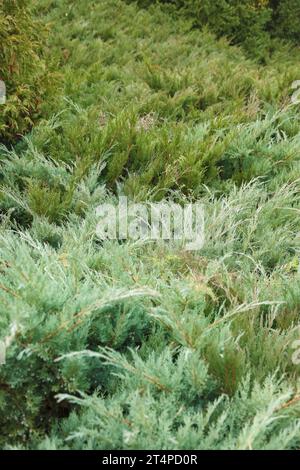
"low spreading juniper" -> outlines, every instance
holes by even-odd
[[[299,364],[294,360],[299,333],[300,283],[299,105],[291,100],[294,82],[299,79],[299,51],[281,43],[264,65],[246,56],[241,48],[230,45],[226,38],[217,38],[207,29],[199,31],[185,15],[171,16],[158,4],[147,9],[119,0],[93,1],[87,10],[85,2],[41,0],[29,14],[39,16],[50,28],[48,55],[59,70],[53,100],[47,95],[34,127],[13,145],[0,147],[0,344],[5,346],[5,357],[0,363],[0,447],[6,449],[298,449],[300,444],[300,401]],[[96,208],[103,203],[116,204],[121,194],[135,201],[161,201],[164,197],[182,204],[200,200],[205,210],[205,241],[203,249],[189,252],[174,242],[101,240],[96,236]]]

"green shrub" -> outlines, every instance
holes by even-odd
[[[300,335],[295,327],[300,305],[300,274],[293,258],[300,221],[289,208],[300,209],[296,184],[278,188],[271,196],[259,182],[234,190],[226,199],[205,195],[207,241],[203,251],[188,254],[171,242],[164,244],[108,241],[100,244],[95,237],[95,208],[101,202],[116,202],[97,182],[97,172],[91,172],[78,190],[78,199],[85,200],[87,210],[83,219],[74,215],[62,228],[35,214],[31,228],[25,231],[10,230],[2,224],[0,234],[0,341],[7,343],[6,364],[0,365],[0,446],[49,447],[87,449],[178,448],[291,448],[300,444],[299,403],[297,397],[297,366],[292,364],[290,346]],[[53,179],[63,180],[53,167]],[[275,263],[276,269],[269,273],[270,265]]]
[[[167,14],[159,6],[146,10],[120,0],[93,1],[87,10],[85,0],[39,0],[39,12],[54,24],[55,32],[51,37],[51,56],[60,58],[64,90],[55,100],[46,100],[41,122],[13,149],[0,146],[0,343],[6,348],[6,362],[0,365],[0,448],[53,449],[154,449],[294,449],[300,447],[299,394],[299,365],[293,362],[295,340],[299,340],[300,282],[299,241],[300,225],[300,196],[299,187],[300,137],[299,106],[290,104],[291,84],[299,78],[299,52],[281,47],[264,67],[246,59],[242,51],[206,31],[190,30],[190,22]],[[117,203],[117,196],[109,191],[133,196],[134,200],[166,196],[182,203],[200,199],[205,209],[205,243],[202,250],[187,252],[174,242],[99,240],[96,236],[96,207],[103,203]]]
[[[167,3],[174,7],[188,17],[192,18],[195,27],[200,27],[207,26],[219,37],[225,35],[235,44],[242,44],[247,51],[259,57],[263,56],[269,41],[269,35],[266,31],[266,27],[271,17],[271,11],[268,7],[268,0],[263,0],[259,1],[253,0],[221,0],[217,2],[209,0],[162,0],[162,3]],[[140,0],[141,6],[147,6],[153,3],[146,0]]]
[[[39,109],[48,81],[43,49],[45,45],[46,29],[41,22],[33,19],[27,0],[0,0],[0,79],[5,82],[7,90],[7,97],[6,104],[1,105],[0,124],[0,142],[8,143],[13,141],[30,129],[37,117]]]
[[[273,11],[273,15],[272,22],[270,25],[271,31],[273,28],[273,34],[280,37],[285,39],[289,39],[298,43],[300,42],[300,4],[299,0],[271,0],[271,4]]]
[[[177,9],[182,13],[193,20],[194,26],[201,28],[206,25],[219,37],[224,35],[228,37],[233,44],[242,44],[245,50],[253,56],[259,58],[263,58],[271,44],[271,37],[273,36],[293,41],[299,44],[300,38],[300,5],[298,0],[225,0],[221,0],[217,2],[210,0],[161,0],[161,3],[166,4]],[[138,3],[142,6],[150,6],[153,2],[146,0],[139,0]]]

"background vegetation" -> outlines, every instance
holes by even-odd
[[[0,236],[0,338],[7,343],[7,363],[0,366],[0,444],[2,448],[49,449],[298,449],[300,444],[300,396],[299,367],[292,362],[293,342],[299,339],[300,273],[299,262],[300,222],[299,105],[291,105],[292,84],[299,76],[299,49],[290,43],[281,41],[265,55],[264,64],[245,53],[244,48],[230,45],[228,38],[218,37],[207,28],[196,29],[188,15],[171,14],[158,4],[142,10],[139,5],[118,0],[91,2],[64,0],[40,0],[31,14],[43,17],[43,23],[52,25],[48,42],[40,51],[41,60],[50,52],[51,62],[43,62],[43,74],[60,72],[47,89],[42,80],[34,93],[45,93],[38,124],[12,147],[0,148]],[[206,208],[206,241],[203,250],[189,253],[175,243],[100,242],[95,235],[95,209],[101,202],[116,201],[121,193],[135,200],[158,200],[166,196],[182,203],[199,197]],[[14,92],[8,88],[8,102],[0,111],[5,116]],[[22,121],[23,132],[32,127]]]
[[[55,74],[49,73],[50,65],[50,59],[46,52],[47,29],[45,24],[33,17],[27,0],[0,0],[0,79],[4,81],[6,85],[8,98],[6,106],[1,108],[0,121],[0,142],[8,144],[18,139],[31,128],[38,116],[46,91],[51,89],[50,82],[54,80]]]
[[[274,38],[280,38],[286,40],[290,40],[298,44],[300,40],[300,5],[298,0],[223,0],[216,2],[209,0],[156,0],[164,5],[172,7],[170,11],[179,11],[180,15],[185,15],[193,19],[193,26],[202,29],[205,25],[219,37],[226,35],[234,44],[242,44],[245,51],[252,56],[264,61],[266,56],[276,47],[278,43]],[[138,4],[142,6],[151,6],[154,2],[150,0],[138,0]]]

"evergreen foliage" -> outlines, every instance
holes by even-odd
[[[300,4],[298,0],[271,0],[270,3],[273,10],[272,22],[270,26],[271,31],[275,34],[284,39],[289,39],[299,44],[300,40]]]
[[[299,105],[291,105],[292,83],[299,78],[299,51],[280,46],[264,67],[245,57],[243,51],[206,31],[193,30],[188,19],[170,17],[158,4],[146,10],[120,0],[105,0],[86,6],[86,2],[41,0],[35,12],[53,27],[50,42],[52,60],[59,64],[60,80],[54,101],[46,101],[42,119],[14,148],[0,147],[0,341],[7,343],[6,364],[0,365],[0,447],[6,449],[298,449],[300,445],[300,395],[299,366],[292,361],[294,341],[299,339],[300,278]],[[103,202],[116,202],[121,193],[137,200],[158,200],[166,195],[182,203],[198,198],[205,207],[205,245],[200,251],[188,252],[174,242],[99,241],[96,236],[96,207]]]
[[[174,11],[178,10],[180,15],[185,15],[191,18],[195,27],[202,28],[206,26],[219,37],[225,35],[235,44],[242,44],[245,51],[252,56],[263,60],[276,45],[272,40],[273,36],[300,44],[300,5],[299,0],[222,0],[215,2],[208,0],[156,0],[172,8],[168,11]],[[147,8],[154,3],[150,0],[138,0],[138,4]]]
[[[47,33],[47,28],[42,22],[34,18],[26,0],[0,0],[0,79],[5,82],[7,90],[7,104],[0,107],[0,142],[10,143],[19,138],[31,128],[39,113],[46,92],[55,76],[49,72],[50,64],[45,61],[46,54],[45,50]]]

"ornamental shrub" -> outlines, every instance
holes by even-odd
[[[271,27],[273,28],[273,34],[285,39],[289,39],[298,43],[300,42],[300,4],[299,0],[271,0],[271,6],[273,10],[273,14]]]
[[[227,36],[233,44],[242,44],[245,50],[251,55],[260,59],[264,57],[266,52],[271,45],[271,37],[277,37],[299,43],[300,39],[300,4],[298,0],[221,0],[217,2],[210,0],[160,0],[160,2],[174,8],[186,16],[192,18],[194,26],[202,28],[206,26],[218,36],[216,37]],[[139,0],[138,3],[143,7],[149,6],[154,3],[149,0]]]
[[[7,94],[6,104],[0,105],[0,143],[12,143],[31,128],[38,115],[40,107],[44,94],[49,82],[49,76],[45,61],[46,27],[38,20],[33,18],[32,12],[28,1],[22,0],[0,0],[0,79],[6,84]]]

